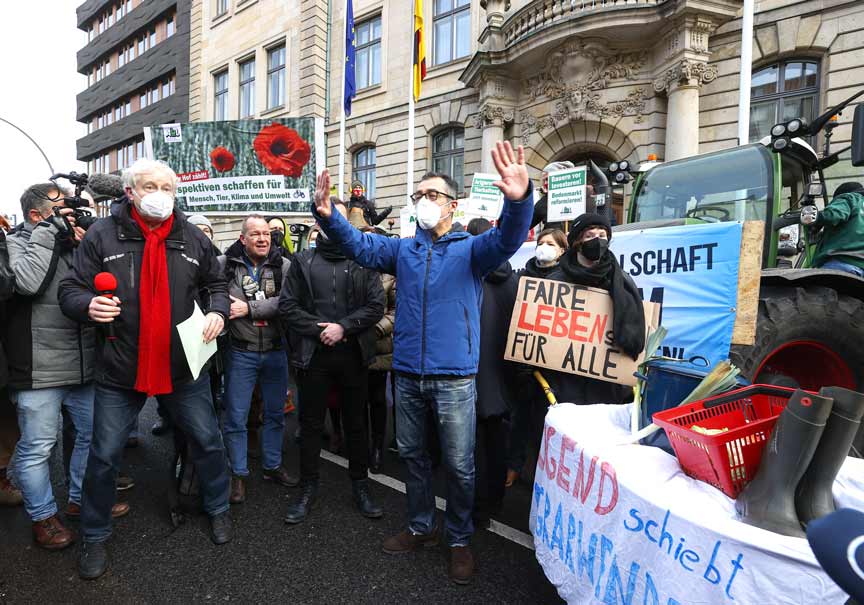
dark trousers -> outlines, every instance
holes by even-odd
[[[369,371],[368,378],[369,387],[368,393],[370,425],[370,429],[373,447],[382,448],[385,436],[387,417],[386,387],[387,379],[387,371]]]
[[[342,414],[348,448],[349,474],[352,480],[366,479],[368,475],[368,433],[366,419],[366,403],[368,387],[368,369],[362,365],[360,349],[356,342],[329,347],[321,347],[315,353],[308,368],[297,370],[298,391],[301,402],[299,417],[301,427],[300,464],[302,481],[318,481],[318,468],[328,393],[332,385],[340,385],[342,393]]]
[[[479,462],[476,467],[475,515],[479,518],[487,518],[492,514],[497,514],[500,510],[504,497],[507,466],[506,450],[508,437],[508,426],[501,414],[484,418],[477,418],[477,434],[475,446],[475,460]]]
[[[85,542],[99,542],[109,539],[112,525],[111,509],[116,500],[115,480],[124,445],[146,400],[146,395],[137,391],[115,388],[97,384],[95,397],[92,441],[84,480],[81,517],[81,533]],[[211,396],[209,376],[202,374],[197,381],[175,386],[171,394],[158,396],[174,425],[184,432],[189,442],[192,460],[199,477],[199,485],[204,510],[212,516],[228,510],[229,475],[226,456]]]

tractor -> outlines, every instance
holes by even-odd
[[[820,201],[827,206],[829,199],[823,170],[837,162],[840,154],[851,150],[852,166],[864,166],[864,103],[855,107],[851,147],[832,153],[825,152],[821,158],[805,139],[825,130],[829,140],[835,117],[858,96],[864,95],[864,89],[809,123],[799,118],[773,126],[771,135],[760,142],[665,163],[642,164],[637,171],[626,223],[615,230],[644,229],[698,223],[759,220],[765,223],[764,245],[755,345],[732,345],[729,358],[751,382],[782,384],[812,390],[834,385],[864,392],[864,280],[847,273],[810,267],[819,235],[816,230],[799,224],[800,208]],[[627,179],[618,163],[610,165],[610,180],[620,183]]]

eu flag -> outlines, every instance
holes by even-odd
[[[346,31],[345,48],[346,50],[344,80],[344,114],[350,117],[352,100],[356,93],[355,60],[355,29],[352,0],[346,0]]]

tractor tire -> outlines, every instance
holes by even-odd
[[[777,376],[784,376],[800,384],[801,388],[818,391],[822,386],[842,386],[860,391],[864,388],[864,301],[850,296],[838,294],[834,289],[821,286],[801,286],[797,287],[763,286],[760,295],[755,344],[751,346],[732,345],[729,358],[751,382],[776,382]]]

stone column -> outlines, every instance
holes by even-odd
[[[482,130],[481,173],[496,172],[491,156],[491,152],[496,142],[504,140],[504,131],[506,123],[514,121],[515,111],[511,108],[496,105],[484,104],[474,119],[474,127]]]
[[[669,69],[659,78],[654,81],[654,87],[657,92],[666,92],[668,100],[667,109],[665,148],[665,161],[671,161],[699,154],[699,90],[701,85],[716,78],[717,68],[704,62],[684,59]]]

